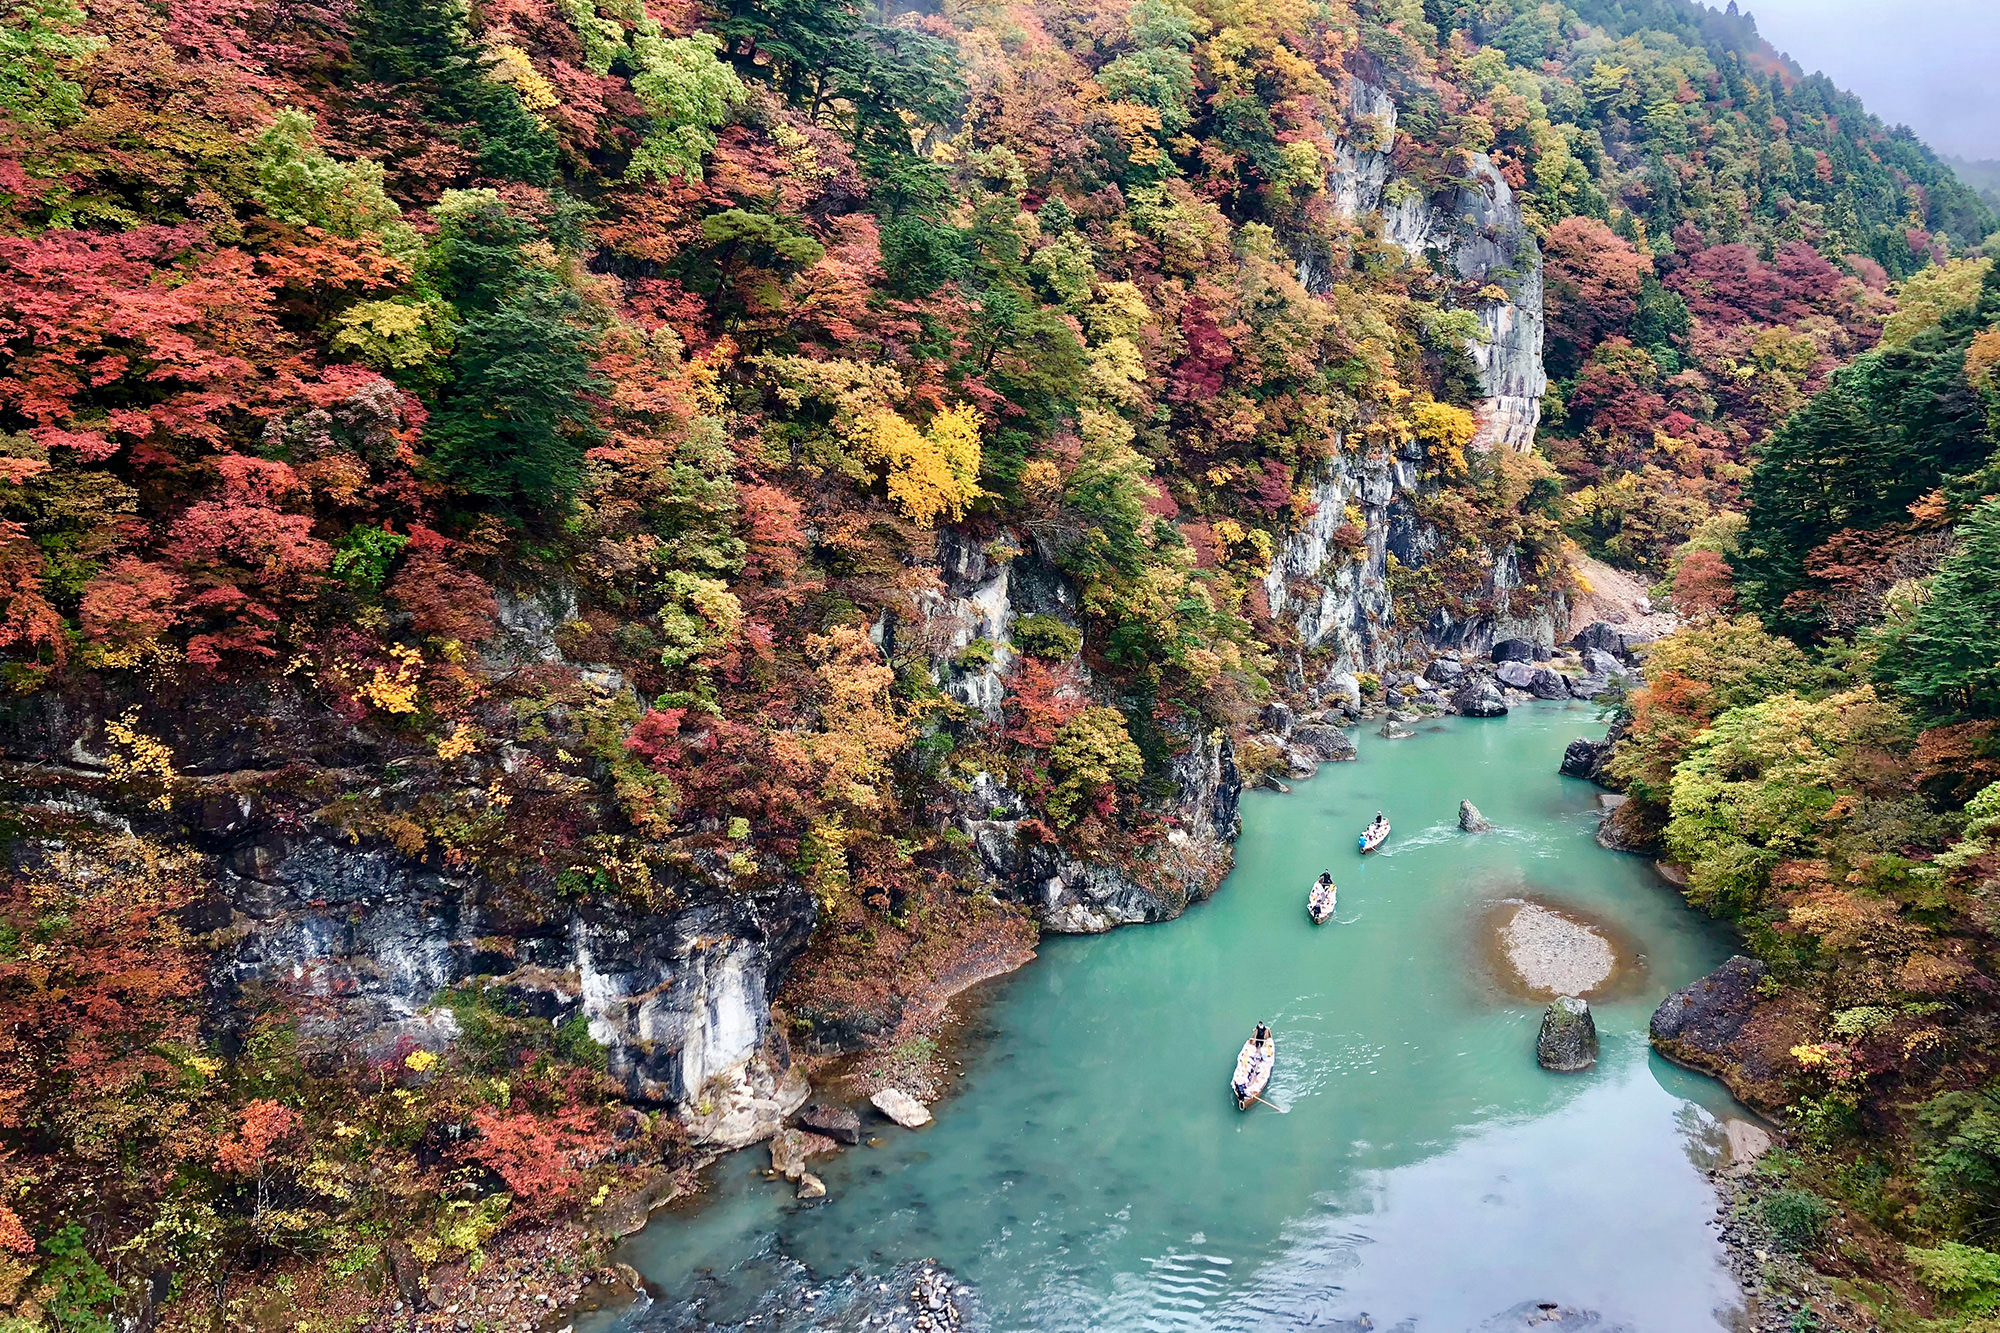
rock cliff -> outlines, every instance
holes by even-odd
[[[1383,88],[1351,76],[1346,89],[1347,116],[1335,130],[1335,146],[1323,186],[1339,215],[1368,227],[1379,223],[1381,235],[1408,254],[1483,287],[1475,308],[1482,332],[1465,347],[1479,371],[1482,392],[1475,448],[1531,449],[1547,382],[1543,361],[1544,322],[1541,255],[1510,186],[1485,153],[1471,154],[1464,175],[1453,188],[1431,197],[1395,172],[1393,157],[1397,120],[1395,102]],[[1323,260],[1308,256],[1300,259],[1300,276],[1309,288],[1324,285],[1331,275]]]
[[[1347,84],[1347,119],[1335,129],[1335,150],[1324,185],[1339,214],[1380,235],[1412,257],[1481,287],[1473,306],[1482,330],[1465,348],[1481,377],[1474,450],[1531,449],[1547,382],[1542,359],[1544,328],[1541,254],[1509,185],[1484,154],[1473,154],[1459,183],[1430,197],[1393,169],[1397,108],[1383,88],[1355,77]],[[1336,665],[1373,671],[1402,660],[1414,650],[1396,632],[1388,562],[1420,569],[1445,545],[1408,503],[1419,487],[1420,443],[1392,452],[1344,440],[1313,482],[1316,511],[1281,545],[1264,584],[1272,614],[1295,629],[1301,648],[1329,650]],[[1436,611],[1421,633],[1432,646],[1484,654],[1496,639],[1518,637],[1548,648],[1566,634],[1568,614],[1562,604],[1515,606],[1522,579],[1513,547],[1491,551],[1482,614],[1467,618]],[[1311,289],[1324,290],[1334,277],[1330,258],[1307,249],[1298,258],[1300,279]]]
[[[187,776],[166,809],[134,805],[103,757],[106,715],[117,716],[122,700],[35,696],[4,719],[5,795],[33,809],[74,814],[97,832],[140,833],[201,850],[204,895],[184,913],[186,926],[209,946],[212,1024],[225,1034],[239,1033],[263,999],[282,999],[299,1014],[299,1033],[310,1049],[382,1060],[414,1048],[441,1049],[461,1032],[451,989],[470,985],[463,998],[559,1025],[581,1020],[633,1100],[709,1108],[697,1134],[725,1144],[757,1137],[806,1095],[770,1017],[770,998],[813,933],[818,909],[811,891],[791,878],[743,892],[692,877],[640,898],[613,893],[566,893],[553,884],[500,884],[477,872],[407,855],[385,840],[356,834],[326,817],[326,797],[380,780],[383,757],[366,734],[323,715],[279,684],[174,698],[156,712],[174,728],[165,737]],[[48,855],[56,849],[49,840],[15,854]]]

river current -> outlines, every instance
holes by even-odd
[[[965,1053],[966,1074],[931,1126],[912,1133],[875,1120],[877,1143],[814,1162],[830,1197],[807,1205],[759,1177],[761,1150],[725,1159],[700,1205],[661,1213],[621,1251],[672,1303],[699,1299],[703,1320],[739,1321],[764,1308],[781,1273],[864,1277],[931,1258],[975,1286],[983,1321],[1005,1330],[1345,1328],[1463,1330],[1544,1302],[1598,1314],[1601,1326],[1676,1333],[1729,1329],[1741,1301],[1710,1223],[1716,1200],[1703,1172],[1721,1153],[1720,1118],[1740,1113],[1720,1087],[1654,1057],[1644,1035],[1652,1007],[1729,955],[1725,934],[1687,908],[1644,860],[1596,847],[1597,789],[1555,772],[1567,741],[1602,731],[1587,705],[1542,704],[1497,720],[1440,719],[1395,742],[1361,731],[1359,762],[1329,765],[1290,794],[1246,793],[1234,872],[1218,893],[1174,922],[1086,938],[1047,937],[1036,963],[990,986]],[[1542,1007],[1501,983],[1488,943],[1497,906],[1524,897],[1595,920],[1616,937],[1632,965],[1623,983],[1593,1003],[1602,1048],[1598,1065],[1582,1074],[1545,1073],[1533,1056]],[[1226,1086],[1237,1049],[1260,1018],[1275,1028],[1279,1057],[1265,1107],[1238,1113]],[[1325,868],[1339,884],[1338,919],[1315,929],[1304,912],[1308,884]],[[1383,851],[1361,859],[1354,835],[1381,808],[1396,828]],[[1459,800],[1475,801],[1496,830],[1466,835],[1456,826]],[[597,1318],[593,1333],[650,1320],[643,1314]]]

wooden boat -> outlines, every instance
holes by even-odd
[[[1360,853],[1364,855],[1380,847],[1387,839],[1390,834],[1390,824],[1385,820],[1372,824],[1359,835],[1358,844]]]
[[[1322,924],[1334,915],[1337,898],[1337,886],[1329,882],[1323,883],[1316,880],[1310,889],[1308,901],[1308,913],[1314,924]]]
[[[1240,1053],[1232,1081],[1232,1092],[1239,1110],[1247,1110],[1254,1100],[1260,1098],[1270,1079],[1275,1060],[1275,1042],[1273,1037],[1260,1043],[1254,1036],[1245,1043]]]

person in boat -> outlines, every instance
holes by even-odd
[[[1260,1047],[1268,1045],[1271,1039],[1271,1032],[1267,1024],[1261,1021],[1257,1024],[1253,1039]]]
[[[1323,870],[1317,881],[1318,886],[1323,888],[1332,886],[1332,881],[1330,871]]]

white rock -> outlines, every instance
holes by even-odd
[[[931,1122],[932,1118],[926,1107],[918,1100],[898,1088],[884,1088],[873,1094],[870,1100],[877,1110],[901,1126],[907,1128],[916,1128]]]

